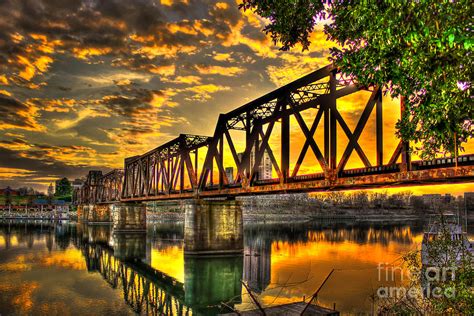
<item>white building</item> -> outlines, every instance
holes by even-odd
[[[258,180],[272,179],[272,163],[270,157],[267,150],[265,150],[263,154],[262,159],[257,169],[258,174],[256,178]],[[253,147],[250,156],[250,166],[254,166],[256,158],[255,147]],[[239,153],[238,155],[239,159],[242,159],[243,153]],[[263,144],[262,143],[261,140],[259,146]]]
[[[229,184],[232,184],[234,180],[234,168],[232,167],[226,167],[225,170],[226,176]]]

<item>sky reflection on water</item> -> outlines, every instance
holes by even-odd
[[[420,245],[423,228],[421,223],[384,223],[364,224],[350,223],[313,223],[285,225],[281,224],[265,225],[253,224],[245,225],[245,253],[243,257],[200,259],[185,257],[183,251],[183,226],[179,224],[150,224],[146,235],[114,235],[109,226],[85,226],[75,223],[5,222],[0,222],[0,314],[69,315],[76,314],[101,315],[105,314],[132,315],[139,310],[143,314],[161,311],[176,314],[192,313],[213,315],[219,312],[221,302],[238,309],[255,309],[239,280],[247,282],[264,306],[299,301],[313,293],[331,270],[337,269],[318,296],[318,304],[331,308],[336,303],[336,309],[345,313],[370,312],[372,308],[370,296],[383,282],[378,282],[377,267],[379,263],[397,263],[402,254]]]

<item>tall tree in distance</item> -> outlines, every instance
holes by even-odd
[[[305,51],[310,46],[309,37],[317,23],[325,19],[324,33],[341,47],[331,48],[330,58],[345,74],[353,76],[361,85],[377,85],[394,97],[405,96],[405,110],[397,125],[397,136],[414,144],[413,149],[424,158],[431,158],[438,153],[454,155],[456,148],[463,150],[461,145],[474,136],[474,107],[472,94],[473,60],[473,36],[472,27],[474,12],[474,2],[467,0],[451,1],[447,0],[435,1],[426,0],[412,1],[340,1],[294,0],[243,0],[239,7],[243,10],[252,10],[269,21],[264,29],[283,50],[287,50],[300,43]]]
[[[66,178],[59,179],[61,180],[56,181],[56,186],[55,195],[59,197],[66,197],[71,196],[72,192],[72,186],[70,181]]]

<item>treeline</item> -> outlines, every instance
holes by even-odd
[[[445,208],[460,207],[464,207],[464,199],[461,197],[456,198],[450,195],[430,194],[419,196],[410,191],[406,191],[390,194],[387,192],[354,191],[356,192],[335,192],[311,194],[309,197],[321,203],[322,206],[344,208],[362,208],[385,209],[400,209],[407,208],[418,210],[437,210]]]

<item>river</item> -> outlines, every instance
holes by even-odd
[[[255,305],[241,282],[245,282],[264,307],[302,300],[312,295],[332,269],[336,269],[313,301],[320,305],[338,310],[343,314],[371,313],[374,307],[374,295],[379,287],[391,282],[378,268],[382,264],[400,265],[402,254],[420,247],[424,224],[416,221],[360,223],[352,221],[334,221],[291,224],[244,224],[245,252],[243,256],[215,258],[200,258],[183,256],[183,225],[179,223],[162,223],[148,224],[147,234],[114,234],[110,226],[87,226],[73,222],[17,221],[2,220],[0,224],[0,315],[110,315],[159,314],[187,315],[213,315],[232,309],[243,310],[256,309]],[[401,282],[400,273],[396,273],[394,282]]]

